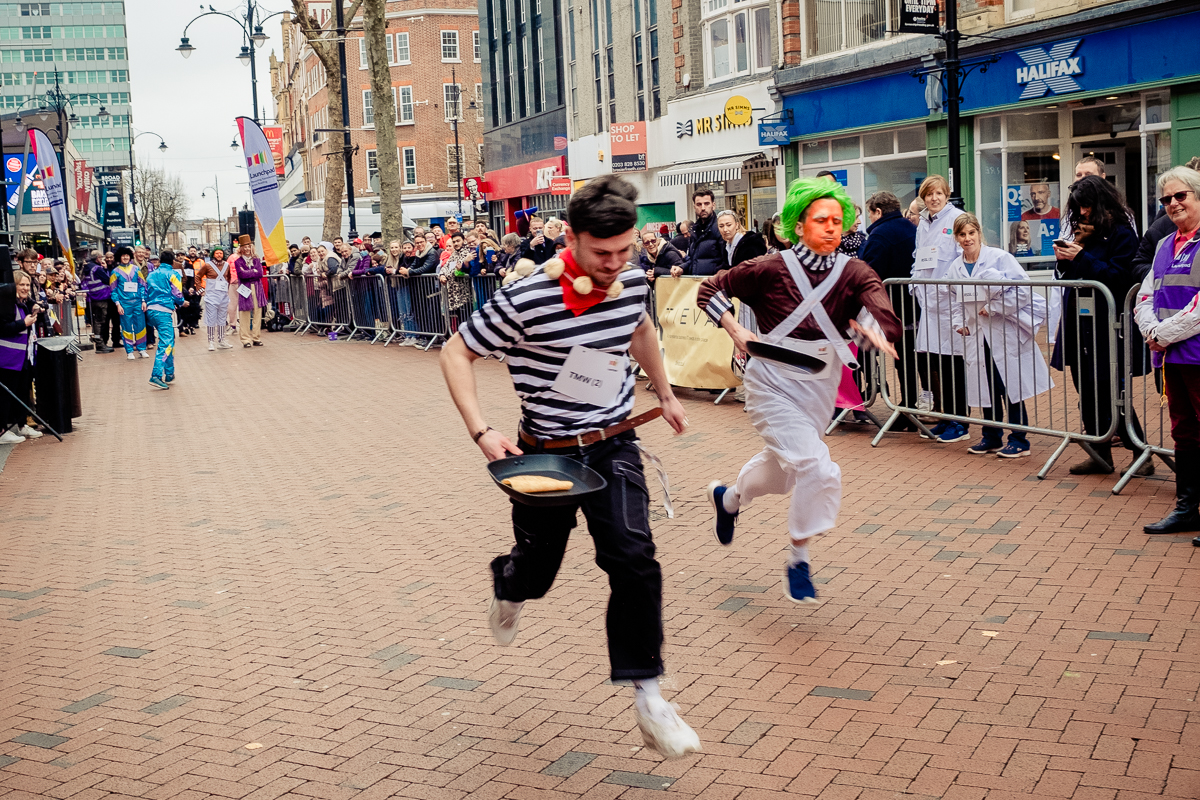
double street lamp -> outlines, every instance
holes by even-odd
[[[224,12],[217,11],[210,6],[208,11],[192,19],[184,29],[180,45],[175,49],[187,58],[197,49],[190,42],[187,32],[191,24],[204,17],[214,15],[223,16],[235,22],[243,32],[243,44],[237,58],[243,65],[251,68],[252,97],[253,107],[252,120],[259,123],[259,114],[255,52],[257,47],[269,41],[270,36],[264,32],[263,24],[273,17],[293,13],[289,11],[280,11],[264,15],[255,0],[247,0],[245,13],[240,17]]]
[[[68,114],[69,107],[80,98],[85,97],[95,99],[101,105],[96,118],[103,119],[111,116],[98,96],[86,93],[76,93],[69,96],[61,90],[60,74],[56,68],[54,86],[43,94],[33,96],[28,98],[19,106],[16,124],[19,130],[26,122],[19,109],[30,103],[42,104],[31,112],[44,124],[49,121],[51,112],[56,116],[56,131],[58,135],[60,166],[65,168],[65,142],[69,137],[71,125],[79,123],[79,117],[72,111]]]

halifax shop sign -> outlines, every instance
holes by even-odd
[[[1200,77],[1200,58],[1195,57],[1195,43],[1200,40],[1200,11],[1164,19],[1060,39],[999,53],[1000,61],[984,73],[972,72],[964,87],[961,109],[964,114],[1012,105],[1018,102],[1078,93],[1128,89],[1155,82],[1181,83]],[[924,86],[906,72],[785,96],[782,106],[793,111],[795,123],[789,126],[790,138],[905,121],[919,122],[929,118]],[[973,59],[978,54],[968,54],[963,59]]]

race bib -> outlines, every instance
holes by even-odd
[[[192,277],[195,275],[194,270],[189,268],[190,269],[185,269],[184,272],[185,276]]]
[[[918,248],[916,252],[916,262],[914,268],[916,270],[926,269],[931,270],[935,270],[938,263],[938,249],[932,246]]]
[[[617,400],[628,370],[628,356],[612,354],[576,345],[571,350],[561,371],[552,386],[553,390],[578,401],[601,407],[609,407]]]
[[[250,298],[252,295],[252,291],[250,287],[244,284],[240,284],[237,291],[240,296],[244,298]]]
[[[138,285],[136,281],[125,281],[123,284],[123,292],[129,294],[135,294],[138,289]]]

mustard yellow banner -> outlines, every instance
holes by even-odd
[[[660,277],[655,280],[656,302],[665,367],[670,383],[674,386],[702,389],[725,389],[739,386],[740,382],[732,373],[731,362],[734,350],[732,341],[726,332],[717,326],[697,304],[697,293],[702,279],[684,276],[679,278]]]

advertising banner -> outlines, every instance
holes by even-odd
[[[47,136],[40,130],[35,128],[29,131],[31,151],[36,157],[38,167],[49,202],[51,219],[54,232],[70,269],[73,274],[75,269],[71,247],[66,200],[63,179],[57,156]]]
[[[42,182],[37,176],[37,160],[31,153],[26,162],[26,168],[22,170],[22,156],[13,154],[4,157],[4,174],[6,185],[6,199],[9,212],[15,214],[22,175],[25,183],[24,201],[22,213],[44,213],[49,211],[49,201]]]
[[[282,210],[278,189],[278,182],[269,143],[262,129],[251,118],[237,117],[259,235],[258,239],[262,246],[264,262],[270,267],[286,261],[288,257]]]
[[[697,303],[697,294],[702,279],[689,277],[669,278],[655,280],[657,312],[661,328],[660,337],[668,379],[673,386],[702,389],[723,389],[736,387],[741,383],[732,372],[731,362],[734,351],[732,340],[724,330],[715,325]],[[738,309],[735,301],[735,317]]]
[[[899,32],[904,33],[939,33],[939,12],[937,0],[901,0],[900,7]]]
[[[274,161],[276,176],[284,175],[284,158],[283,127],[265,127],[261,129],[266,137]]]
[[[612,157],[611,164],[613,173],[647,171],[646,121],[639,122],[617,123],[610,124],[610,141]]]

